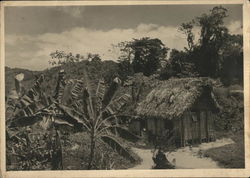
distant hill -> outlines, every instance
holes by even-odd
[[[52,68],[41,71],[34,71],[26,69],[15,68],[5,67],[5,93],[7,97],[9,93],[9,92],[15,88],[14,81],[15,76],[20,73],[24,73],[24,79],[23,84],[26,90],[27,89],[31,87],[32,87],[34,80],[35,82],[36,76],[42,75],[43,73],[45,77],[44,88],[46,92],[46,93],[50,94],[54,91],[57,79],[59,70],[64,69],[66,73],[66,78],[69,79],[79,79],[84,76],[83,75],[83,71],[84,67],[86,67],[88,71],[89,77],[90,79],[95,81],[99,80],[99,78],[103,77],[105,81],[109,83],[115,76],[117,76],[118,69],[118,65],[116,62],[112,61],[80,61],[82,62],[74,63],[70,63],[60,66],[52,67]]]

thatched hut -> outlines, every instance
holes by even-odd
[[[182,78],[180,79],[169,79],[154,89],[146,96],[145,100],[140,103],[136,109],[136,113],[140,116],[141,121],[135,119],[134,123],[137,123],[136,128],[140,128],[145,127],[146,131],[151,139],[167,136],[171,135],[174,143],[178,146],[184,146],[188,143],[198,143],[215,139],[214,130],[214,118],[219,110],[219,106],[213,94],[212,80],[207,78]],[[139,127],[138,122],[144,125]],[[131,122],[132,126],[133,122]]]

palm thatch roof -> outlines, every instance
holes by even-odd
[[[199,97],[206,91],[213,102],[214,107],[218,110],[219,106],[217,103],[212,91],[213,90],[212,85],[213,82],[212,79],[206,78],[174,78],[163,82],[162,84],[158,86],[154,89],[147,95],[145,100],[144,100],[138,105],[136,109],[136,113],[141,116],[148,117],[154,117],[168,119],[178,118],[182,116],[183,113],[194,105]]]

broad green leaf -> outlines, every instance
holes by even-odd
[[[97,103],[98,107],[96,108],[101,109],[102,105],[102,103],[105,93],[106,88],[105,83],[103,79],[100,79],[98,83],[97,89],[96,91]]]
[[[119,112],[125,104],[126,104],[131,100],[131,96],[129,94],[125,94],[123,95],[117,99],[114,100],[110,102],[110,104],[106,107],[106,111],[111,114]]]
[[[28,89],[27,93],[22,97],[21,102],[23,98],[24,99],[23,104],[25,106],[27,106],[28,103],[31,103],[31,101],[35,102],[34,101],[39,99],[41,95],[42,91],[41,89],[41,85],[44,80],[44,75],[40,75],[40,76],[36,81],[32,88],[29,91]]]
[[[118,78],[119,77],[115,78],[107,90],[103,98],[103,103],[102,101],[103,109],[106,108],[106,107],[110,102],[113,98],[115,96],[116,92],[118,89],[121,83],[120,79]]]
[[[73,124],[76,127],[80,128],[84,128],[89,129],[88,121],[84,116],[73,109],[63,105],[58,104],[60,105],[56,105],[67,115],[64,117],[59,118],[61,119],[69,123],[69,124]]]
[[[59,118],[55,118],[54,124],[55,123],[57,125],[66,125],[72,127],[74,127],[74,125],[69,123],[69,122],[66,121]]]
[[[22,116],[24,117],[19,117],[13,118],[10,124],[10,127],[21,127],[28,126],[32,125],[41,120],[42,120],[42,117],[40,116]]]
[[[82,91],[84,87],[83,84],[84,84],[82,80],[77,80],[71,92],[71,96],[73,100],[75,100],[79,99]]]
[[[43,109],[43,108],[47,106],[45,106],[39,101],[35,101],[33,102],[17,111],[17,112],[14,117],[14,118],[23,117],[28,117],[33,116]]]
[[[59,74],[58,75],[57,85],[55,90],[55,94],[54,96],[55,100],[59,103],[61,103],[64,91],[65,85],[66,85],[65,78],[65,72],[64,70],[60,70]]]
[[[140,140],[140,138],[136,135],[132,133],[126,128],[125,128],[117,125],[111,128],[115,128],[119,135],[121,137],[127,140],[134,142],[136,142]]]
[[[103,135],[99,138],[101,138],[101,140],[107,144],[119,154],[124,157],[132,161],[136,161],[136,159],[130,154],[129,150],[118,141],[114,136],[110,135]]]

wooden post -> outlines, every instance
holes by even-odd
[[[205,126],[206,130],[206,137],[207,143],[209,141],[209,137],[208,128],[208,121],[209,117],[208,119],[209,115],[208,117],[208,111],[206,111],[205,114],[206,118],[205,116],[205,122],[206,128]]]
[[[203,142],[202,141],[201,136],[201,120],[200,113],[201,112],[197,111],[197,115],[198,119],[197,117],[199,124],[198,122],[198,126],[199,128],[198,127],[199,133],[199,143]]]
[[[185,136],[184,131],[184,125],[183,118],[181,118],[181,143],[184,148],[185,146],[185,141],[184,134]]]
[[[157,131],[157,118],[154,118],[154,123],[153,121],[154,125],[154,127],[155,133],[154,131],[155,144],[156,146],[160,146],[157,144],[159,144],[158,140]]]

